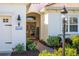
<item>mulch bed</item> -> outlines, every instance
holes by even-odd
[[[37,50],[33,50],[35,51],[30,51],[18,52],[13,52],[12,51],[11,56],[38,56],[40,52]]]

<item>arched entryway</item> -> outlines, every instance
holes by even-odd
[[[26,27],[26,34],[27,38],[32,39],[34,39],[39,40],[40,36],[40,14],[32,12],[27,14]]]

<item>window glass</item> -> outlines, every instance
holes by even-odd
[[[65,25],[65,31],[68,32],[68,20],[69,19],[65,18],[65,23],[66,27]]]
[[[3,19],[3,22],[5,22],[5,19]]]
[[[6,22],[8,22],[8,19],[6,19]]]
[[[78,30],[78,22],[77,17],[70,17],[70,32],[77,32]]]
[[[7,19],[3,19],[3,22],[6,23],[10,20]]]
[[[32,16],[27,16],[27,20],[36,20],[36,17]]]
[[[78,30],[78,26],[76,25],[70,25],[70,32],[77,32]]]
[[[78,22],[76,17],[70,17],[70,24],[77,24],[77,22]]]
[[[65,31],[68,32],[78,32],[78,21],[77,17],[70,17],[66,20],[65,21]]]

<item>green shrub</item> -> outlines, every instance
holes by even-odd
[[[28,45],[32,43],[33,43],[33,41],[29,39],[28,38],[26,42],[28,42],[26,44]]]
[[[74,48],[75,47],[79,46],[79,35],[75,35],[71,37]]]
[[[72,40],[69,38],[65,38],[65,44],[69,44],[72,45]]]
[[[33,41],[28,39],[26,45],[26,50],[36,50],[36,45]]]
[[[34,43],[32,43],[27,46],[29,50],[36,50],[36,44]]]
[[[50,46],[54,46],[55,47],[60,45],[60,37],[56,36],[49,36],[47,40],[47,44]]]
[[[17,52],[23,52],[24,50],[24,46],[23,45],[19,43],[16,47],[15,50]]]
[[[55,48],[53,52],[51,52],[47,50],[42,51],[39,55],[40,56],[62,56],[62,48],[59,48],[57,51]],[[76,56],[76,49],[72,48],[65,48],[65,56]]]
[[[40,52],[39,56],[50,56],[53,55],[49,52],[51,51],[46,50],[42,50],[44,51]]]
[[[77,52],[76,54],[76,49],[72,48],[65,48],[65,56],[76,56]],[[62,48],[59,48],[58,51],[56,50],[55,49],[52,55],[55,56],[62,56]]]
[[[74,46],[69,44],[65,44],[65,47],[68,48],[76,48]]]
[[[66,48],[66,50],[65,55],[68,56],[76,56],[77,53],[75,48]]]
[[[59,47],[58,52],[55,48],[52,54],[52,56],[62,56],[62,48],[60,48]]]
[[[32,40],[28,39],[27,38],[26,45],[26,50],[29,50],[28,45],[32,44],[34,42]]]

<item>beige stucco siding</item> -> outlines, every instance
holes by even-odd
[[[45,42],[48,36],[48,24],[45,24],[45,17],[46,19],[45,15],[47,14],[42,13],[41,16],[41,22],[40,35],[40,39],[44,40]]]
[[[48,19],[49,21],[48,21],[48,35],[52,35],[53,36],[61,34],[62,37],[62,16],[60,12],[61,10],[59,9],[59,10],[47,10],[47,11],[45,11],[47,14],[50,14],[48,15],[49,16],[49,19]],[[79,22],[79,10],[77,9],[76,10],[73,9],[73,10],[68,10],[67,17],[74,16],[78,18],[78,22]],[[79,35],[79,32],[68,32],[68,33],[66,33],[66,37],[71,37],[72,35]],[[79,31],[79,26],[78,26],[78,31]],[[79,25],[79,24],[78,24]]]
[[[59,9],[59,10],[53,10],[51,9],[51,10],[46,10],[46,11],[44,11],[44,13],[41,14],[41,31],[40,31],[41,34],[40,34],[40,38],[46,41],[46,39],[47,39],[48,35],[50,35],[49,32],[55,34],[57,32],[58,33],[60,34],[61,32],[63,30],[61,29],[62,27],[61,27],[62,21],[61,22],[59,20],[61,20],[61,13],[60,13],[61,10]],[[74,14],[76,15],[77,14],[79,13],[79,11],[78,10],[68,10],[68,15],[74,15]],[[56,28],[55,26],[57,26],[55,24],[53,24],[53,22],[55,22],[56,18],[58,21],[57,22],[58,24],[60,24],[59,26],[57,25],[58,27],[57,27],[58,29],[55,30],[54,32],[54,29]],[[45,21],[47,18],[45,18],[45,15],[48,14],[48,24],[45,24]],[[54,16],[56,14],[60,16]],[[50,19],[52,20],[51,22]],[[53,26],[55,27],[53,28]],[[58,30],[58,31],[56,31],[56,30]],[[52,21],[54,21],[52,22]],[[50,23],[52,23],[50,24]],[[51,30],[51,29],[53,29]],[[50,14],[51,13],[51,14]],[[53,16],[54,16],[54,17]],[[59,22],[60,22],[60,23]],[[50,29],[49,29],[50,28]],[[55,31],[56,31],[56,32]],[[59,32],[58,32],[59,31]]]

